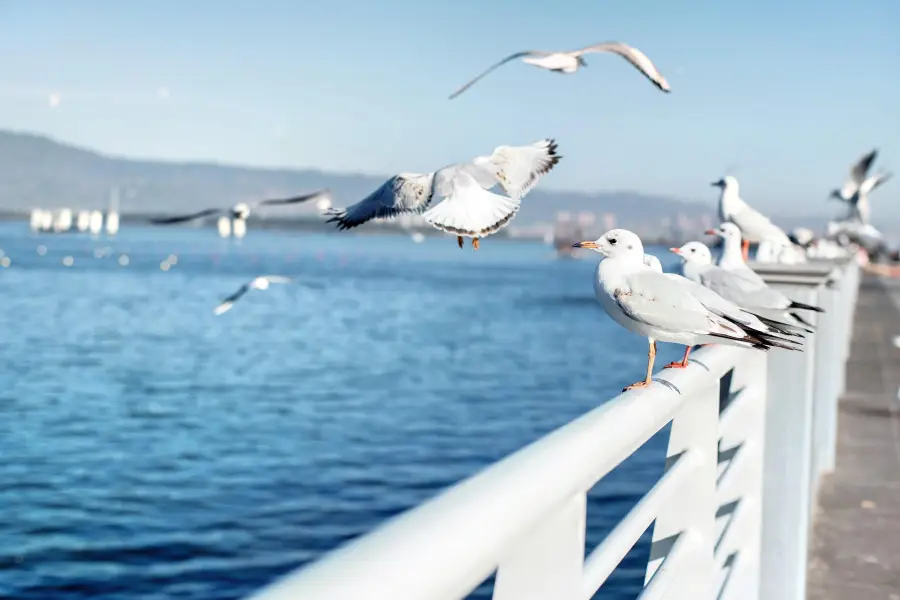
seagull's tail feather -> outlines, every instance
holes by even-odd
[[[818,312],[825,312],[823,308],[798,302],[792,301],[788,308],[795,310],[808,310]]]
[[[796,320],[803,325],[809,328],[814,328],[814,326],[809,322],[796,313],[791,311],[788,315]]]
[[[459,236],[474,237],[481,237],[489,235],[506,226],[518,212],[521,204],[519,199],[493,193],[476,186],[469,186],[462,193],[454,194],[424,213],[423,217],[426,221],[439,230]]]
[[[775,347],[793,350],[799,350],[801,349],[794,340],[786,339],[781,337],[775,333],[758,331],[742,326],[740,322],[734,318],[724,314],[723,317],[729,324],[738,327],[724,327],[724,332],[712,332],[710,336],[745,343],[740,345],[745,345],[762,350],[767,350],[771,347]],[[734,329],[739,329],[736,336]]]

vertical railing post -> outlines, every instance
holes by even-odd
[[[764,489],[760,584],[759,597],[766,600],[805,600],[810,513],[812,465],[811,461],[815,347],[812,334],[805,337],[803,352],[776,349],[768,350],[768,366]],[[817,304],[816,288],[811,285],[775,285],[794,301],[810,304]],[[804,318],[815,323],[815,314],[804,310]]]
[[[498,567],[494,585],[493,600],[567,600],[577,598],[580,591],[585,551],[586,503],[586,492],[582,492],[561,505],[554,513],[543,520],[527,533]]]
[[[644,583],[651,580],[664,561],[669,549],[679,535],[689,535],[691,558],[683,563],[684,567],[675,579],[666,597],[696,600],[712,600],[715,596],[716,567],[714,554],[715,528],[719,395],[719,380],[711,380],[708,386],[686,400],[672,421],[666,459],[667,470],[683,453],[690,453],[690,460],[698,460],[698,466],[684,482],[680,490],[657,516],[654,524],[651,550]]]
[[[736,410],[741,429],[730,432],[721,432],[720,451],[727,451],[735,447],[740,447],[732,459],[736,465],[730,465],[721,478],[717,496],[720,510],[722,505],[738,500],[738,509],[729,517],[735,520],[728,524],[726,538],[734,541],[735,547],[721,547],[717,549],[717,563],[721,564],[733,550],[738,552],[738,559],[732,562],[727,575],[728,589],[739,590],[744,598],[759,598],[759,579],[762,526],[763,484],[767,380],[768,361],[765,353],[748,349],[734,367],[729,394],[741,394],[732,401],[740,404],[725,410]],[[733,474],[730,469],[738,465],[741,469]]]
[[[839,295],[841,291],[840,286],[844,283],[837,277],[829,287],[823,284],[818,291],[818,305],[826,311],[818,316],[816,332],[814,336],[815,350],[813,445],[812,495],[814,500],[818,487],[818,482],[822,473],[834,470],[837,426],[837,405],[839,393],[840,373],[843,369],[843,341],[840,337],[844,319]]]

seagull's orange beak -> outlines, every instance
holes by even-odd
[[[680,255],[681,253],[681,249],[679,248],[670,248],[669,250],[674,253]]]
[[[712,229],[709,229],[704,232],[707,235],[718,235],[718,233],[717,231]]]
[[[598,245],[593,241],[581,241],[573,244],[572,248],[578,248],[597,249]]]

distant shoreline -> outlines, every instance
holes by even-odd
[[[251,216],[248,222],[248,229],[282,231],[299,231],[333,235],[386,236],[409,236],[416,233],[429,237],[444,237],[449,235],[430,227],[419,227],[403,228],[389,222],[381,223],[370,223],[366,226],[346,231],[339,231],[317,215],[299,218],[259,219]],[[509,229],[503,229],[489,236],[493,240],[525,241],[544,244],[542,236],[530,235],[510,235]],[[120,214],[120,225],[137,225],[150,226],[149,219],[161,216],[156,214]],[[690,240],[680,240],[662,237],[645,237],[643,241],[646,246],[679,246]],[[0,222],[22,222],[28,224],[30,214],[15,211],[0,211]],[[169,226],[183,229],[215,229],[217,223],[209,220],[198,224]],[[710,239],[708,246],[714,243]]]

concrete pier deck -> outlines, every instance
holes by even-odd
[[[862,280],[855,316],[853,337],[847,367],[846,392],[840,400],[836,470],[821,481],[810,549],[807,597],[812,600],[900,600],[900,399],[900,349],[894,346],[894,338],[900,335],[900,283],[868,276]]]

